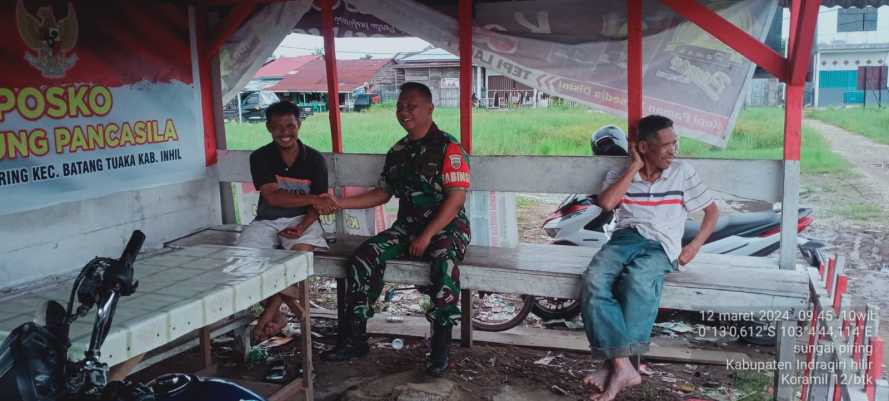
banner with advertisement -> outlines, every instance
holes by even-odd
[[[254,74],[261,68],[285,37],[290,33],[292,28],[312,5],[313,0],[290,0],[285,2],[277,2],[258,6],[256,11],[250,17],[225,43],[220,52],[220,65],[222,100],[224,105],[230,101],[254,78]]]
[[[9,11],[0,16],[0,150],[0,215],[67,202],[93,198],[112,193],[192,180],[205,175],[204,135],[200,116],[201,104],[192,62],[195,50],[192,45],[189,13],[186,6],[172,3],[59,1],[55,2],[26,2],[22,0],[1,0],[0,7]]]
[[[473,65],[485,67],[550,95],[572,100],[611,113],[625,115],[627,106],[627,29],[625,4],[582,0],[533,0],[514,2],[481,0],[473,4]],[[676,14],[656,0],[644,0],[643,40],[644,76],[643,114],[661,114],[673,119],[680,135],[692,137],[715,146],[726,146],[742,103],[744,91],[754,71],[755,65],[696,26]],[[457,2],[439,2],[431,0],[388,0],[383,7],[379,0],[344,0],[336,3],[335,14],[336,33],[340,36],[416,36],[458,55]],[[704,4],[741,29],[759,39],[765,38],[777,8],[776,0],[727,1],[723,0],[700,0]],[[317,32],[321,15],[313,8],[303,18],[294,31],[310,33]]]

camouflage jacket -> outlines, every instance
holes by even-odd
[[[383,170],[378,186],[399,199],[398,223],[405,224],[414,235],[420,232],[432,219],[446,198],[447,191],[456,190],[468,190],[470,185],[470,171],[466,153],[454,137],[440,130],[434,123],[425,137],[413,142],[406,136],[397,142],[387,153]],[[460,208],[456,219],[462,219],[468,224],[464,208]]]

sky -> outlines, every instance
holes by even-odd
[[[431,45],[427,42],[413,37],[404,37],[400,38],[335,38],[335,44],[337,59],[357,59],[369,54],[375,58],[390,58],[399,52],[406,52],[419,51]],[[321,36],[308,35],[292,33],[287,36],[273,53],[274,57],[308,55],[313,54],[314,50],[319,48],[324,49],[323,40]]]

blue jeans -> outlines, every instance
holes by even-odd
[[[633,229],[622,229],[615,232],[610,239],[592,259],[583,277],[582,311],[585,328],[594,358],[609,359],[641,354],[648,350],[651,330],[657,314],[665,274],[671,271],[674,265],[668,258],[659,242],[644,238]]]

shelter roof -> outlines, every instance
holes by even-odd
[[[302,66],[297,74],[290,75],[266,90],[280,92],[327,92],[327,80],[325,64],[322,58],[318,58]],[[367,60],[336,60],[338,83],[338,92],[350,92],[370,82],[383,67],[391,62],[391,59],[369,59]]]

